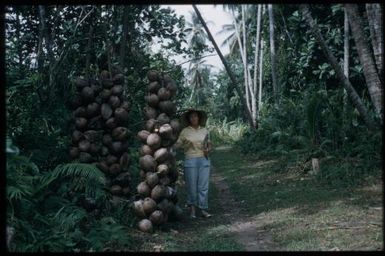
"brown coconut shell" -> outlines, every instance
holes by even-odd
[[[100,95],[100,96],[103,101],[107,101],[112,94],[111,90],[107,89],[103,89],[99,95]]]
[[[89,104],[88,103],[86,110],[88,118],[89,117],[93,117],[98,115],[100,111],[100,105],[98,103],[94,102]]]
[[[102,103],[101,109],[101,113],[102,117],[104,120],[108,120],[112,115],[113,111],[111,107],[110,108],[109,104],[104,103],[103,105]]]
[[[147,87],[147,91],[151,93],[155,93],[156,94],[161,87],[160,83],[157,81],[153,81],[152,83],[151,81]]]
[[[152,233],[153,231],[153,226],[150,220],[146,219],[141,219],[143,220],[139,221],[138,226],[139,230],[146,233]]]
[[[120,141],[115,141],[114,143],[113,141],[110,147],[110,151],[111,150],[113,154],[118,154],[124,151],[125,149],[125,145]]]
[[[137,138],[144,143],[146,143],[147,139],[150,134],[150,132],[145,130],[142,130],[137,133]]]
[[[119,107],[115,109],[114,116],[117,121],[118,122],[123,123],[127,123],[127,122],[129,118],[129,113],[124,109]]]
[[[153,151],[147,144],[143,144],[145,145],[142,145],[139,151],[141,156],[148,155],[153,155]]]
[[[122,170],[121,166],[120,165],[116,163],[117,164],[112,164],[109,168],[109,173],[112,175],[118,175]]]
[[[163,112],[170,116],[171,116],[175,115],[176,111],[176,105],[172,102],[168,100],[164,101],[159,102],[159,109]]]
[[[100,74],[100,79],[106,79],[110,78],[110,73],[106,70],[102,70]]]
[[[155,212],[155,210],[157,206],[156,202],[151,198],[150,197],[146,197],[143,201],[143,208],[146,215],[150,215],[154,210]]]
[[[74,83],[78,90],[80,90],[89,85],[89,80],[81,77],[77,77],[76,79],[75,77]]]
[[[108,155],[106,158],[106,162],[109,166],[110,165],[117,163],[118,159],[119,158],[113,155]]]
[[[102,127],[102,119],[101,115],[98,115],[94,117],[90,119],[89,118],[88,127],[89,129],[100,130]]]
[[[162,212],[167,213],[167,208],[169,207],[169,203],[168,199],[164,198],[165,199],[160,200],[158,204],[157,203],[157,208],[162,211]]]
[[[159,178],[159,183],[162,185],[167,186],[171,184],[171,181],[169,177],[167,176],[162,177],[160,180]]]
[[[91,87],[87,86],[83,88],[81,92],[82,99],[86,102],[90,102],[94,100],[94,91]]]
[[[168,149],[166,148],[161,148],[157,150],[154,153],[154,158],[157,162],[159,164],[164,162],[168,159],[169,155]]]
[[[155,94],[151,94],[147,96],[145,96],[145,99],[149,106],[155,108],[158,106],[159,100],[158,96]]]
[[[128,112],[130,111],[130,107],[131,107],[130,103],[127,101],[123,101],[120,106],[120,107],[124,109]]]
[[[82,130],[86,129],[87,125],[87,119],[86,119],[82,117],[79,117],[75,119],[75,126],[77,129],[82,131]]]
[[[121,85],[114,85],[111,89],[111,93],[116,96],[118,96],[122,95],[123,91],[123,86]]]
[[[143,201],[141,198],[140,200],[134,201],[133,206],[134,211],[135,215],[141,218],[142,218],[146,217],[143,207]]]
[[[90,145],[91,145],[89,141],[87,140],[81,140],[78,145],[79,150],[83,152],[88,152],[90,149]]]
[[[91,142],[89,151],[92,155],[96,155],[95,156],[100,152],[101,148],[101,146],[97,144],[93,143],[92,144]]]
[[[139,175],[142,179],[145,179],[146,175],[146,172],[144,170],[140,170]]]
[[[146,182],[149,186],[151,188],[155,187],[159,182],[159,178],[157,174],[158,173],[152,172],[147,172],[146,175]]]
[[[160,225],[163,221],[164,217],[163,212],[159,210],[154,210],[156,211],[153,211],[149,217],[149,220],[155,225]]]
[[[96,165],[103,173],[107,174],[109,172],[109,168],[107,164],[105,164],[107,163],[103,161],[96,164]]]
[[[157,120],[153,119],[150,119],[146,121],[145,125],[145,129],[150,132],[153,132],[156,127],[157,127]]]
[[[109,149],[107,147],[103,146],[101,148],[101,155],[103,156],[107,156],[109,153]]]
[[[112,136],[109,134],[104,134],[102,140],[103,144],[107,146],[110,146],[111,145],[113,140],[112,141]]]
[[[127,139],[129,134],[129,132],[127,128],[123,127],[118,127],[114,129],[113,129],[112,133],[110,134],[112,134],[112,138],[115,140],[117,140],[122,141]]]
[[[171,94],[171,96],[174,96],[176,94],[177,90],[177,86],[175,82],[175,81],[172,80],[172,81],[167,82],[165,88],[169,90]]]
[[[108,102],[113,109],[115,109],[119,107],[121,103],[119,97],[114,95],[110,96],[110,97]]]
[[[71,159],[75,159],[79,157],[80,152],[79,148],[75,147],[71,147],[70,151],[69,155],[70,154]]]
[[[130,157],[128,153],[126,152],[124,153],[123,153],[119,160],[119,164],[121,165],[123,169],[125,169],[129,166],[130,162]]]
[[[93,158],[92,155],[86,152],[80,152],[79,157],[79,161],[82,163],[89,163],[93,162]]]
[[[126,187],[130,185],[131,177],[131,176],[129,172],[124,172],[120,174],[114,179],[114,183],[115,182],[119,185],[123,187]]]
[[[84,132],[84,137],[91,142],[99,142],[102,138],[102,134],[101,132],[103,131],[90,130],[88,130]]]
[[[120,85],[124,83],[124,75],[120,73],[119,73],[115,75],[114,74],[112,81],[113,79],[113,83],[117,85]]]
[[[159,122],[159,125],[162,125],[170,122],[170,118],[166,115],[168,114],[162,113],[157,117],[157,121]]]
[[[152,150],[155,150],[159,148],[161,144],[161,138],[158,134],[154,133],[149,134],[146,140],[147,145],[151,147]]]
[[[137,192],[141,195],[145,197],[146,197],[150,196],[151,192],[151,189],[146,182],[142,181],[144,182],[140,182],[137,187]]]
[[[75,144],[79,142],[79,141],[83,139],[84,135],[83,137],[83,133],[77,130],[74,130],[72,134],[72,142]]]
[[[151,190],[151,198],[158,202],[159,201],[163,198],[167,196],[167,194],[166,187],[162,185],[158,184]]]
[[[171,97],[171,92],[165,88],[163,87],[162,87],[158,90],[157,94],[160,101],[165,101],[170,99]]]
[[[167,175],[169,171],[169,168],[167,164],[160,164],[159,166],[158,164],[156,171],[157,169],[158,176],[162,177]]]
[[[147,120],[148,119],[156,119],[157,115],[157,110],[151,107],[147,106],[144,109],[144,114]]]
[[[149,70],[147,73],[147,77],[149,81],[157,81],[159,79],[159,75],[158,71],[154,70]]]
[[[105,125],[107,128],[112,130],[113,129],[117,127],[118,126],[117,122],[114,117],[109,118],[106,122]]]
[[[173,130],[170,124],[166,123],[167,124],[163,124],[159,129],[159,135],[163,138],[169,139],[172,135],[173,134]]]
[[[81,106],[79,107],[73,112],[73,116],[76,117],[85,117],[87,116],[87,112],[85,107]]]
[[[154,158],[150,155],[146,155],[139,158],[139,164],[142,169],[147,172],[151,172],[155,170],[156,166],[156,162]]]
[[[181,128],[180,123],[178,119],[172,119],[170,122],[171,128],[172,126],[173,131],[175,134],[179,133],[180,129]]]

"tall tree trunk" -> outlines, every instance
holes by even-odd
[[[383,111],[382,98],[383,93],[382,86],[380,79],[377,72],[376,68],[369,46],[366,41],[365,33],[364,32],[363,21],[358,11],[358,6],[355,4],[345,4],[348,15],[349,22],[351,27],[353,37],[355,41],[356,46],[359,58],[362,65],[365,78],[369,93],[376,111],[381,120]]]
[[[259,116],[262,105],[262,96],[263,76],[263,52],[264,42],[262,36],[261,38],[260,56],[259,69],[259,82],[258,105],[258,118],[259,120]]]
[[[269,21],[270,39],[270,46],[271,66],[271,72],[272,76],[273,90],[275,101],[276,104],[278,104],[278,86],[277,82],[276,63],[275,47],[274,34],[274,21],[273,8],[272,4],[268,4]]]
[[[245,112],[250,125],[252,128],[256,128],[253,124],[251,113],[248,111],[245,99],[238,85],[238,83],[235,77],[223,55],[213,37],[204,20],[200,12],[197,8],[193,3],[193,7],[206,32],[208,36],[220,58],[225,68],[225,69],[229,76],[231,81],[231,87],[235,89],[241,101],[241,103]]]
[[[246,101],[248,105],[249,110],[252,114],[250,99],[251,101],[250,95],[251,97],[251,94],[249,86],[248,65],[247,56],[247,45],[246,47],[247,41],[246,35],[245,16],[245,5],[241,5],[241,14],[242,20],[241,18],[242,28],[242,33],[243,53],[244,59],[243,57],[244,65],[244,78],[246,97]]]
[[[46,102],[46,98],[43,91],[44,79],[44,61],[45,59],[43,49],[43,44],[45,37],[44,38],[44,33],[46,25],[45,20],[45,7],[41,5],[38,6],[39,20],[39,36],[38,43],[37,62],[38,80],[38,84],[37,93],[39,97],[40,103],[42,105]]]
[[[258,110],[257,106],[256,101],[258,94],[258,88],[257,86],[258,82],[257,78],[258,68],[258,56],[260,44],[260,39],[261,19],[261,5],[258,5],[257,16],[257,21],[256,40],[256,45],[254,51],[254,72],[253,83],[254,81],[253,88],[253,96],[254,102],[252,102],[253,112],[252,111],[253,116],[253,120],[257,121],[257,115]]]
[[[349,78],[349,23],[346,8],[344,8],[344,59],[343,64],[344,70],[344,74],[348,80]],[[344,88],[343,101],[343,111],[345,118],[347,115],[348,99],[346,90]]]
[[[383,73],[383,33],[382,29],[383,23],[383,18],[382,13],[381,4],[378,3],[374,4],[366,4],[366,8],[370,32],[371,41],[377,70],[379,74],[381,80]]]
[[[319,29],[317,24],[313,18],[310,12],[308,4],[301,4],[300,7],[301,12],[312,31],[313,35],[315,36],[317,40],[336,73],[337,76],[345,88],[353,104],[357,109],[363,119],[367,125],[371,129],[377,126],[370,116],[366,107],[362,101],[347,77],[344,74],[342,69],[337,60],[327,45]]]
[[[16,32],[17,46],[18,64],[19,74],[22,74],[23,66],[22,48],[23,44],[21,42],[21,19],[20,15],[21,16],[18,8],[15,9],[16,13],[16,22],[15,26]]]
[[[124,70],[124,61],[125,53],[127,42],[128,29],[129,25],[128,23],[129,21],[129,12],[130,10],[128,5],[126,5],[124,6],[123,15],[123,26],[122,30],[123,33],[121,42],[120,47],[119,62],[122,70]]]

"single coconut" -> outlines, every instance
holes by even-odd
[[[149,215],[156,209],[157,205],[155,201],[151,198],[150,197],[146,197],[143,202],[143,208],[146,215]]]
[[[161,148],[157,150],[156,150],[154,154],[154,158],[159,164],[164,162],[165,161],[166,161],[169,156],[169,152],[168,152],[167,148]]]
[[[78,146],[80,151],[87,152],[89,151],[90,147],[90,142],[87,140],[83,140],[79,142]]]
[[[104,88],[110,88],[114,85],[112,79],[102,79],[101,82],[102,80],[102,84]]]
[[[158,106],[159,100],[158,96],[155,94],[151,94],[147,96],[145,96],[145,99],[149,106],[156,108]]]
[[[108,79],[110,77],[110,73],[106,70],[102,70],[100,74],[100,79]]]
[[[111,93],[112,95],[111,90],[107,89],[103,89],[100,94],[99,94],[101,98],[103,101],[107,101],[111,95]]]
[[[140,182],[137,187],[137,192],[141,195],[145,197],[148,197],[150,195],[151,191],[151,189],[145,181],[141,182]]]
[[[159,181],[159,183],[165,186],[166,186],[170,185],[171,181],[169,177],[167,176],[162,177]]]
[[[170,91],[163,87],[161,87],[158,91],[157,95],[158,95],[160,101],[165,101],[170,99],[171,95]]]
[[[74,130],[72,134],[72,142],[75,144],[80,141],[83,137],[83,133],[77,130]]]
[[[156,167],[156,162],[154,158],[150,155],[147,155],[140,157],[139,162],[140,167],[145,171],[147,172],[150,171],[154,171]]]
[[[157,81],[159,79],[159,75],[158,71],[154,70],[149,70],[147,73],[147,77],[149,81]]]
[[[120,96],[123,92],[123,86],[121,85],[116,85],[111,88],[111,92],[113,95]]]
[[[104,103],[103,105],[102,103],[101,110],[101,114],[104,120],[105,120],[109,119],[112,115],[113,112],[111,108],[108,104]]]
[[[103,173],[107,173],[109,172],[109,168],[106,162],[103,161],[96,164],[96,165]]]
[[[122,170],[121,166],[119,164],[115,163],[116,164],[112,164],[109,168],[109,173],[112,175],[118,175]]]
[[[79,157],[79,161],[82,163],[91,163],[93,161],[93,157],[91,156],[92,155],[86,152],[80,152]]]
[[[157,184],[159,185],[157,185],[152,189],[151,194],[151,198],[152,198],[156,201],[158,201],[164,197],[166,196],[166,191],[167,193],[165,186],[161,185]]]
[[[169,170],[169,169],[168,165],[164,164],[161,164],[157,166],[157,171],[158,175],[162,177],[167,175]]]
[[[150,221],[155,225],[158,225],[162,223],[164,216],[163,217],[163,212],[159,210],[154,210],[156,211],[153,211],[149,217]]]
[[[153,132],[157,125],[157,121],[154,119],[150,119],[146,121],[145,125],[145,129],[150,132]]]
[[[99,153],[101,148],[100,145],[93,143],[90,144],[89,152],[95,156]]]
[[[130,108],[130,103],[127,101],[123,101],[120,106],[120,107],[124,109],[128,112],[129,112]]]
[[[159,125],[162,125],[170,122],[170,118],[164,113],[161,113],[157,118],[158,123],[159,121]]]
[[[130,173],[128,172],[124,172],[120,174],[116,177],[114,181],[119,185],[123,187],[126,187],[130,185],[131,177]]]
[[[161,86],[157,81],[153,81],[152,83],[151,81],[147,87],[147,91],[151,93],[157,93],[158,91],[161,87]]]
[[[176,112],[176,105],[172,102],[168,100],[164,101],[161,101],[159,104],[159,109],[163,112],[170,116],[173,116]]]
[[[147,139],[150,134],[150,132],[145,130],[142,130],[137,133],[137,138],[141,140],[144,143],[146,143]]]
[[[155,150],[159,148],[161,144],[161,139],[159,135],[155,133],[151,133],[150,136],[149,134],[146,140],[147,146],[148,144],[151,148],[151,149]]]
[[[108,129],[112,129],[116,128],[118,124],[117,123],[114,117],[112,117],[108,119],[105,124]]]
[[[142,145],[139,151],[141,156],[148,155],[152,155],[153,153],[152,149],[146,144],[145,144],[143,145]]]
[[[147,172],[146,177],[146,182],[149,186],[151,188],[155,187],[159,182],[159,178],[157,174],[158,173],[151,172]]]
[[[148,119],[155,119],[157,116],[157,110],[151,107],[147,106],[144,109],[144,114],[147,120]]]
[[[76,117],[85,117],[87,116],[87,112],[85,107],[81,106],[79,107],[73,112],[73,116]]]
[[[146,217],[143,207],[143,200],[141,199],[137,201],[134,201],[133,206],[134,211],[136,216],[141,217],[139,218],[143,218]]]
[[[143,220],[139,221],[138,226],[139,228],[142,232],[151,233],[153,232],[153,226],[150,220],[146,219],[141,219]]]
[[[162,138],[166,138],[166,139],[170,138],[173,132],[173,130],[170,124],[166,123],[167,124],[163,124],[159,129],[159,133]]]
[[[110,134],[107,134],[103,135],[102,141],[104,145],[109,146],[112,144],[112,138]]]
[[[110,97],[108,102],[113,109],[115,109],[119,107],[121,103],[119,97],[114,95]]]
[[[89,85],[89,83],[88,79],[85,79],[81,77],[77,77],[74,82],[76,87],[79,89],[77,90],[79,90]]]
[[[119,160],[119,162],[123,169],[127,168],[129,166],[130,162],[130,157],[128,153],[126,152],[124,153],[123,153]]]
[[[104,146],[102,146],[101,149],[101,155],[103,156],[107,156],[109,152],[108,148]]]
[[[113,165],[111,164],[117,163],[118,159],[116,156],[112,155],[108,155],[106,158],[106,163],[109,165]]]
[[[125,148],[124,149],[124,144],[120,141],[116,141],[118,142],[112,142],[110,149],[112,150],[112,153],[117,154],[121,153]]]
[[[87,126],[87,119],[86,119],[82,117],[79,117],[75,119],[75,127],[79,130],[84,130]]]
[[[81,92],[82,99],[86,102],[91,102],[94,98],[94,91],[91,87],[87,86],[83,88]]]
[[[74,159],[78,157],[80,153],[79,148],[75,147],[71,147],[70,151],[70,155],[71,159]]]
[[[118,141],[126,140],[128,137],[129,133],[127,128],[125,127],[119,127],[115,128],[112,132],[112,138],[115,140],[120,140]]]
[[[118,107],[117,109],[116,107],[114,114],[117,121],[122,123],[126,123],[128,121],[129,115],[127,111],[123,108]]]

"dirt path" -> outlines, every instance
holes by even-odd
[[[271,235],[268,230],[263,229],[262,220],[263,216],[249,216],[242,212],[242,204],[234,199],[225,180],[217,171],[213,165],[211,171],[212,172],[211,177],[213,183],[217,188],[219,192],[218,195],[220,204],[224,211],[224,217],[230,220],[229,230],[235,237],[238,242],[243,245],[246,251],[268,251],[275,250]]]

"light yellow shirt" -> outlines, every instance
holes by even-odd
[[[183,147],[186,159],[197,157],[202,157],[204,156],[203,147],[203,142],[205,137],[208,133],[208,130],[204,127],[200,127],[200,126],[196,129],[190,126],[188,126],[182,130],[176,143],[175,142],[175,147],[178,148]],[[191,143],[193,144],[189,144],[186,140],[193,142]],[[210,140],[207,141],[210,142]]]

